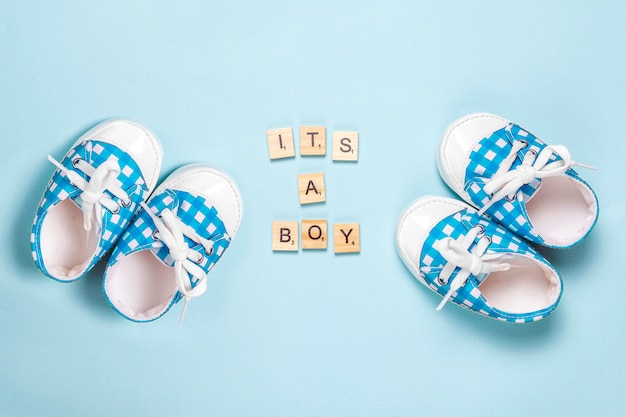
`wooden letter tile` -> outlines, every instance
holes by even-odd
[[[320,173],[315,173],[298,175],[298,184],[300,204],[306,204],[324,202],[326,199],[325,194],[324,175],[321,171]]]
[[[300,129],[300,154],[307,156],[313,155],[320,156],[324,156],[326,153],[326,130],[325,126],[302,126]]]
[[[302,249],[327,249],[327,220],[302,220]]]
[[[272,224],[272,251],[298,251],[298,240],[299,236],[298,231],[298,221],[274,221]]]
[[[295,150],[292,127],[287,128],[273,129],[267,131],[267,137],[270,159],[275,159],[293,157],[295,156]]]
[[[336,161],[358,161],[358,132],[333,132],[332,147],[332,159]]]
[[[351,253],[360,252],[360,236],[359,223],[349,223],[345,224],[335,224],[333,232],[334,246],[334,253]]]

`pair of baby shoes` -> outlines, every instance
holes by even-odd
[[[448,300],[486,316],[505,321],[520,323],[536,321],[550,314],[559,302],[562,292],[562,282],[559,272],[542,256],[528,242],[552,248],[567,248],[579,243],[587,236],[597,221],[599,208],[596,194],[572,167],[577,166],[589,167],[573,162],[567,148],[561,145],[548,145],[526,130],[514,123],[492,114],[472,114],[453,122],[443,134],[437,156],[437,165],[444,182],[466,202],[448,198],[428,196],[413,202],[402,214],[398,223],[396,236],[398,252],[405,264],[421,283],[443,296],[439,310]]]
[[[75,281],[83,276],[108,253],[112,250],[104,275],[104,288],[107,299],[116,311],[129,320],[141,322],[158,319],[182,298],[185,303],[181,315],[181,321],[189,299],[203,294],[207,287],[207,275],[228,247],[240,224],[242,212],[241,198],[235,182],[222,171],[203,164],[186,165],[176,170],[157,186],[162,162],[162,147],[154,133],[135,121],[115,119],[103,122],[80,137],[61,161],[48,157],[56,168],[37,210],[31,234],[31,246],[33,258],[38,268],[49,277],[62,282]]]

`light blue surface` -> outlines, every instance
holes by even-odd
[[[621,2],[385,1],[189,2],[155,1],[59,2],[3,1],[0,11],[0,124],[2,192],[0,247],[6,258],[0,269],[0,414],[4,416],[411,416],[616,415],[626,413],[626,367],[624,317],[624,247],[626,199],[624,173],[626,104],[626,6]],[[185,162],[211,162],[228,171],[238,181],[245,203],[243,224],[228,253],[211,274],[208,293],[190,304],[184,324],[179,326],[177,309],[151,325],[134,324],[121,318],[107,305],[101,289],[102,266],[78,283],[60,284],[40,275],[29,255],[29,232],[36,205],[53,170],[45,155],[60,157],[80,134],[101,120],[114,116],[139,119],[155,131],[165,147],[164,175]],[[600,170],[582,172],[600,196],[601,219],[586,243],[568,251],[541,251],[562,272],[565,287],[562,302],[552,316],[538,323],[518,326],[492,321],[450,305],[437,314],[438,297],[415,281],[393,248],[397,215],[414,199],[425,194],[452,195],[437,175],[434,157],[439,136],[450,121],[474,111],[488,111],[512,119],[550,143],[567,144],[575,160],[598,166]],[[298,126],[322,124],[329,130],[357,130],[360,135],[359,163],[333,163],[330,157],[269,161],[265,133],[270,128]],[[337,257],[331,250],[280,254],[271,253],[271,221],[308,218],[361,222],[362,253]],[[297,199],[296,174],[318,170],[326,174],[327,204],[301,208]]]

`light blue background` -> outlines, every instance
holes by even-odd
[[[626,198],[624,183],[626,100],[626,7],[623,2],[509,1],[343,1],[175,2],[171,1],[41,2],[3,0],[0,9],[0,126],[2,195],[0,237],[0,416],[209,416],[411,416],[616,415],[626,413],[626,368],[624,314],[624,247]],[[561,304],[551,317],[533,325],[510,325],[488,320],[451,305],[436,313],[439,298],[414,280],[397,255],[394,246],[395,223],[402,209],[423,194],[452,195],[438,176],[434,158],[439,136],[451,120],[477,110],[493,112],[518,122],[548,142],[566,144],[577,161],[599,166],[599,171],[580,171],[599,193],[602,218],[586,243],[567,251],[542,251],[563,274],[565,287]],[[109,117],[132,117],[152,127],[165,149],[163,176],[184,163],[204,161],[220,166],[237,180],[245,202],[244,220],[229,252],[211,274],[208,293],[190,304],[184,324],[178,325],[179,307],[153,324],[139,325],[120,318],[106,303],[101,287],[102,266],[74,285],[56,283],[40,274],[29,257],[29,232],[36,205],[54,168],[45,160],[48,153],[60,158],[84,130]],[[355,130],[361,135],[359,163],[333,163],[330,157],[269,161],[265,132],[269,128],[294,127],[309,125],[325,125],[328,131]],[[308,218],[361,223],[362,253],[338,256],[330,250],[288,254],[271,252],[271,221]],[[303,207],[297,202],[296,175],[319,170],[326,174],[327,204]]]

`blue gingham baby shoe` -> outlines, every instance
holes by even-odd
[[[562,145],[547,145],[532,134],[516,124],[495,115],[483,113],[468,115],[452,123],[442,137],[437,160],[440,174],[449,187],[463,199],[518,235],[528,240],[548,247],[563,248],[572,246],[584,239],[596,223],[599,210],[597,197],[591,188],[571,166],[591,167],[576,163],[572,160],[566,147]]]
[[[463,202],[443,197],[423,197],[410,205],[402,214],[397,227],[397,249],[404,263],[419,281],[444,298],[436,309],[441,309],[446,302],[450,301],[483,315],[507,322],[522,323],[540,320],[552,312],[559,302],[562,291],[562,282],[559,274],[547,261],[524,241],[509,231],[484,216],[479,215],[475,209]]]
[[[124,233],[113,251],[105,272],[104,287],[107,298],[115,310],[129,320],[143,322],[155,320],[170,310],[172,306],[183,298],[184,304],[181,314],[182,321],[189,299],[204,294],[207,288],[207,275],[228,248],[240,224],[242,213],[242,201],[238,190],[233,180],[223,172],[205,165],[193,164],[177,169],[160,184]]]
[[[80,137],[60,162],[49,156],[48,158],[57,168],[46,189],[36,213],[31,235],[32,256],[38,268],[49,277],[64,282],[74,281],[84,275],[111,249],[138,209],[154,188],[157,182],[162,160],[161,144],[152,132],[138,123],[127,120],[115,119],[101,123]]]

